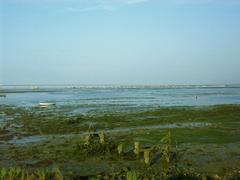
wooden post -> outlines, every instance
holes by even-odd
[[[120,143],[117,148],[118,152],[118,155],[121,156],[123,155],[123,145],[124,144]]]
[[[138,142],[134,142],[134,152],[138,157],[140,153],[140,143]]]
[[[84,139],[85,143],[83,144],[88,145],[89,145],[91,140],[91,135],[89,134],[85,136]]]
[[[144,150],[144,162],[146,165],[150,165],[150,149],[146,149],[148,150]]]
[[[98,135],[100,139],[99,140],[100,144],[105,144],[105,134],[102,132],[101,131]]]

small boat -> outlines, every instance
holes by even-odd
[[[0,94],[0,97],[6,97],[6,94]]]
[[[32,86],[31,89],[34,90],[38,90],[41,89],[37,86]]]
[[[56,104],[57,103],[49,102],[40,102],[39,105],[40,107],[44,107],[55,106]]]

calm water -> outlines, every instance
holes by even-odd
[[[0,96],[0,104],[27,107],[32,107],[37,106],[41,102],[55,102],[58,107],[72,107],[72,112],[81,112],[83,113],[91,111],[116,111],[137,109],[144,108],[154,108],[160,106],[197,106],[221,104],[240,104],[240,87],[190,87],[166,88],[158,87],[150,88],[152,87],[130,88],[112,88],[108,87],[88,88],[48,88],[44,87],[37,90],[31,90],[27,92],[22,88],[20,93],[18,89],[15,88],[10,91],[5,90],[6,98]],[[35,91],[41,91],[39,92],[33,92]]]

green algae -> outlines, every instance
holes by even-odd
[[[142,151],[139,159],[133,154],[134,142],[140,142],[142,150],[157,146],[164,146],[161,140],[170,129],[159,128],[139,128],[141,127],[169,125],[176,125],[182,128],[171,128],[171,155],[175,155],[174,164],[183,172],[188,169],[186,176],[195,177],[199,174],[209,176],[214,174],[218,174],[222,176],[233,173],[239,168],[240,150],[240,105],[224,105],[205,107],[182,107],[160,108],[153,110],[140,111],[138,112],[101,114],[69,114],[60,107],[56,107],[45,111],[39,108],[28,108],[28,109],[0,105],[0,113],[4,115],[5,127],[0,130],[0,167],[12,167],[20,166],[24,168],[32,167],[37,168],[49,168],[57,164],[64,176],[73,177],[92,177],[117,176],[126,178],[127,172],[132,171],[141,172],[139,176],[143,177],[152,176],[159,177],[161,169],[161,151],[154,151],[151,158],[154,160],[150,167],[146,168]],[[196,122],[208,123],[208,126],[194,127],[181,127],[182,123],[198,123]],[[89,133],[92,133],[92,142],[88,145],[84,144],[84,136]],[[106,143],[100,143],[99,140],[98,132],[105,132],[106,138]],[[118,156],[118,144],[123,144],[123,154]],[[178,173],[174,171],[171,177],[186,177],[182,173]],[[113,131],[117,129],[127,129],[123,131]],[[28,140],[31,136],[33,141]],[[189,171],[193,167],[194,171]]]

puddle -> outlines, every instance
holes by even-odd
[[[4,114],[0,114],[0,128],[3,128],[5,124],[4,122],[5,118],[5,115]]]
[[[50,136],[46,135],[40,135],[36,136],[32,136],[24,137],[20,139],[13,139],[9,141],[7,142],[11,144],[22,145],[20,144],[34,143],[43,141],[48,140]]]
[[[73,114],[89,114],[87,113],[95,108],[85,107],[79,107],[81,108],[77,108],[72,111]]]
[[[127,132],[139,130],[144,130],[161,129],[165,129],[184,128],[190,128],[207,126],[211,125],[210,123],[202,122],[193,122],[191,123],[183,123],[169,124],[155,125],[147,126],[143,126],[124,128],[119,128],[104,130],[99,130],[94,132],[90,132],[92,134],[96,134],[100,132],[111,133]],[[8,141],[7,142],[11,144],[22,145],[30,143],[36,143],[58,138],[60,139],[65,138],[77,137],[81,137],[87,134],[89,134],[89,132],[83,132],[84,133],[76,134],[72,134],[52,135],[40,135],[24,137],[20,139],[15,139]]]
[[[183,123],[169,124],[153,125],[146,126],[142,126],[126,128],[118,128],[104,131],[106,132],[110,132],[108,133],[115,132],[126,132],[136,130],[143,130],[160,129],[166,129],[183,128],[188,128],[201,127],[210,125],[210,123],[200,122],[193,122],[191,123]]]

